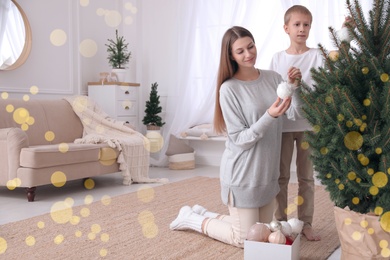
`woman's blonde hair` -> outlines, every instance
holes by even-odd
[[[216,97],[214,117],[214,130],[218,133],[222,133],[226,131],[226,126],[220,105],[220,97],[219,92],[222,84],[227,80],[234,76],[238,69],[238,65],[236,61],[232,57],[232,45],[237,39],[245,37],[249,37],[255,42],[253,35],[246,29],[242,27],[238,26],[233,26],[226,31],[222,38],[221,51],[220,61],[218,73],[217,78],[216,93]]]

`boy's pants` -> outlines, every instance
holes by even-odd
[[[275,216],[277,220],[287,220],[287,216],[286,211],[288,207],[288,185],[290,178],[290,168],[295,144],[297,152],[296,156],[296,161],[298,185],[299,189],[298,190],[298,202],[298,219],[304,222],[305,225],[310,225],[312,224],[314,209],[314,182],[313,167],[311,159],[310,160],[311,149],[302,149],[301,144],[303,142],[304,132],[287,132],[282,134],[282,146],[281,150],[280,173],[279,181],[280,191],[276,198],[277,202]]]

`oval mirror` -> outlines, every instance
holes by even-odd
[[[25,62],[31,50],[32,38],[31,28],[26,15],[18,3],[13,0],[0,0],[0,70],[12,70],[17,68]]]

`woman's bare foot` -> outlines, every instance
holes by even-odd
[[[317,241],[321,240],[321,237],[318,235],[314,233],[313,228],[309,225],[307,225],[303,228],[302,233],[307,239],[307,240],[312,241]]]

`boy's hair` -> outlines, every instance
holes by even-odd
[[[286,25],[289,23],[291,16],[292,13],[299,13],[304,14],[310,16],[310,23],[311,23],[313,18],[311,13],[305,6],[299,5],[295,5],[291,7],[285,12],[284,19],[284,24]]]

